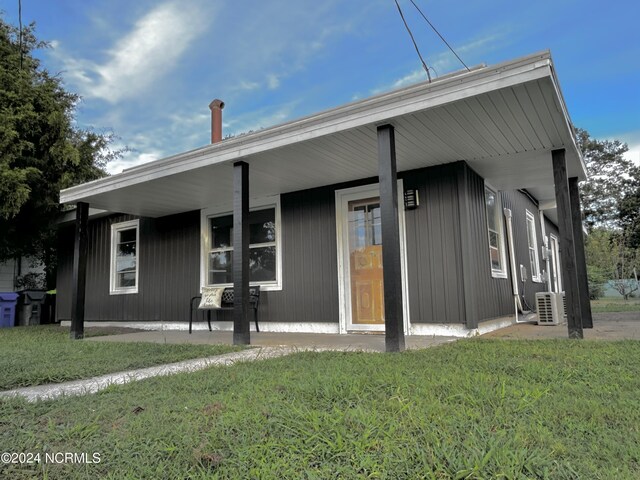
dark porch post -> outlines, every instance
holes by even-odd
[[[82,202],[78,202],[76,208],[75,233],[73,264],[72,291],[71,320],[70,339],[82,339],[84,335],[85,301],[86,277],[87,255],[87,241],[88,211],[89,207],[88,203]]]
[[[577,271],[571,208],[567,175],[565,153],[564,149],[552,150],[552,160],[556,199],[558,214],[558,227],[560,239],[561,258],[567,307],[568,338],[582,339],[583,335]]]
[[[249,304],[249,225],[248,221],[249,207],[249,166],[246,162],[238,161],[234,165],[233,229],[233,272],[234,294],[234,311],[233,316],[234,320],[233,341],[234,345],[250,345],[250,331],[247,313]]]
[[[578,182],[578,177],[573,177],[568,179],[574,242],[576,261],[576,266],[578,281],[578,288],[581,311],[581,324],[583,328],[593,328],[593,322],[589,294],[583,231],[582,226],[582,222]]]
[[[394,126],[388,124],[377,127],[379,169],[379,181],[381,212],[381,223],[383,266],[385,324],[385,344],[387,352],[397,352],[405,349],[401,264],[398,215],[396,158]]]

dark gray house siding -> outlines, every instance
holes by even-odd
[[[282,291],[264,292],[264,302],[261,307],[260,318],[266,321],[293,322],[339,322],[335,201],[334,196],[335,187],[323,187],[310,190],[281,195],[282,253],[282,266],[283,272]]]
[[[459,164],[449,164],[440,166],[401,173],[405,189],[418,189],[421,207],[405,212],[407,248],[408,281],[411,323],[464,323],[465,311],[463,288],[458,201],[458,189],[456,175]]]
[[[526,303],[525,308],[529,307],[535,310],[535,293],[548,290],[546,282],[534,282],[531,277],[531,270],[529,258],[526,222],[526,210],[528,210],[534,215],[539,263],[539,269],[541,273],[545,269],[545,265],[540,254],[541,247],[543,240],[539,218],[539,212],[538,205],[526,194],[520,191],[503,191],[501,195],[503,208],[507,208],[511,209],[513,226],[514,246],[517,268],[516,274],[518,279],[519,291]],[[520,276],[519,265],[523,265],[527,271],[527,280],[522,282]]]
[[[467,307],[481,321],[514,313],[510,279],[491,278],[483,179],[463,162],[400,173],[405,189],[418,189],[421,207],[405,212],[409,300],[411,323],[465,324]],[[201,258],[200,231],[200,211],[194,211],[155,219],[140,218],[139,281],[138,294],[109,295],[111,224],[134,219],[130,215],[115,215],[91,220],[89,230],[86,321],[188,321],[189,299],[199,291]],[[260,322],[339,323],[335,190],[377,182],[374,178],[346,184],[334,185],[281,195],[282,291],[264,291],[261,297]],[[67,226],[60,230],[60,255],[58,271],[58,319],[70,320],[70,299],[72,268],[73,228]],[[526,207],[538,216],[537,206],[521,192],[502,192],[503,206],[513,210],[517,264],[528,265],[525,212]],[[467,208],[469,240],[462,242],[460,198],[464,192]],[[533,305],[535,291],[544,290],[544,285],[532,283],[529,278],[524,289],[527,302]],[[473,295],[465,295],[464,271],[468,273],[467,288],[474,288]],[[472,250],[464,257],[463,244]],[[227,311],[219,319],[232,319]],[[469,259],[468,265],[463,265],[463,257]]]
[[[471,279],[471,285],[475,292],[474,298],[478,321],[483,321],[494,318],[514,314],[514,303],[508,263],[510,258],[506,255],[508,278],[496,278],[492,276],[489,250],[488,227],[485,202],[485,184],[483,179],[475,172],[466,165],[462,166],[469,171],[465,177],[467,182],[466,186],[469,198],[470,208],[469,221],[473,238],[469,243],[472,250],[471,258],[472,262],[468,271]],[[506,236],[506,224],[503,232]]]
[[[200,262],[200,211],[195,211],[156,219],[140,218],[139,273],[138,294],[109,295],[109,284],[111,225],[136,218],[129,215],[116,215],[91,221],[89,228],[85,318],[89,321],[188,321],[187,310],[189,299],[199,288]],[[73,228],[64,228],[60,234],[60,254],[57,283],[58,295],[58,319],[69,320],[71,307],[70,299],[73,238]]]

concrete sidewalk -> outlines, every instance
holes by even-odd
[[[640,312],[617,312],[613,313],[593,313],[594,328],[583,330],[584,338],[588,340],[640,340]],[[539,339],[568,338],[568,328],[566,323],[555,326],[546,325],[540,326],[533,323],[521,323],[485,334],[482,338],[521,339],[528,339],[532,340]]]
[[[200,370],[209,367],[231,365],[235,363],[259,360],[287,355],[302,350],[298,348],[261,347],[205,358],[195,359],[145,368],[115,373],[84,379],[60,383],[21,388],[0,392],[0,397],[22,397],[29,401],[44,400],[49,400],[64,396],[82,395],[94,393],[116,384],[123,384],[152,377]]]

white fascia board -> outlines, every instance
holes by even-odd
[[[242,159],[270,150],[366,125],[374,125],[392,121],[396,117],[425,110],[484,93],[552,76],[550,53],[546,51],[490,67],[462,73],[433,83],[425,82],[352,103],[284,124],[253,133],[237,137],[198,149],[135,167],[122,173],[62,190],[60,196],[60,203],[73,203],[95,195],[195,169]]]
[[[585,180],[588,178],[586,166],[581,150],[578,148],[575,131],[572,121],[571,121],[564,97],[560,88],[556,72],[551,64],[551,81],[562,111],[563,122],[567,132],[567,136],[572,146],[576,153],[582,171],[583,177],[579,180]]]

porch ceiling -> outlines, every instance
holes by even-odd
[[[266,196],[348,181],[377,175],[377,147],[376,126],[391,122],[396,128],[397,167],[401,171],[464,160],[494,187],[500,189],[526,188],[540,200],[552,205],[555,199],[551,161],[551,149],[566,148],[569,175],[585,179],[584,165],[575,143],[570,122],[549,55],[545,52],[491,67],[486,67],[381,95],[258,132],[240,136],[196,150],[133,168],[117,175],[61,191],[61,203],[88,202],[92,207],[113,211],[155,217],[231,203],[233,192],[233,161],[244,160],[250,164],[250,189],[252,197]]]

